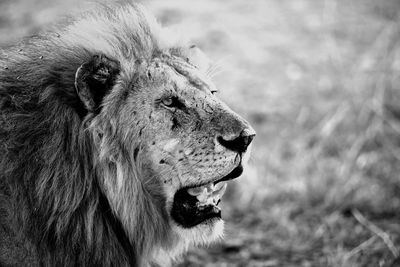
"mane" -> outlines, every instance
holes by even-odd
[[[137,221],[131,222],[132,218],[121,221],[116,215],[115,209],[103,193],[105,186],[99,183],[98,175],[106,175],[115,180],[118,175],[139,175],[126,160],[121,160],[116,166],[110,163],[99,172],[96,164],[107,164],[93,157],[94,153],[106,154],[116,147],[116,125],[109,124],[108,130],[103,138],[94,135],[89,126],[93,124],[94,116],[87,115],[75,92],[74,78],[77,68],[95,54],[100,52],[121,62],[122,75],[134,75],[136,66],[134,62],[151,59],[157,51],[178,46],[180,39],[172,39],[142,7],[129,4],[124,6],[105,7],[84,14],[76,20],[64,27],[28,40],[23,43],[0,52],[0,225],[13,225],[12,233],[25,233],[29,240],[22,239],[30,252],[38,248],[39,263],[44,265],[79,266],[139,266],[145,263],[151,248],[166,239],[166,228],[157,217],[152,219],[151,215],[163,216],[156,206],[139,198],[135,199]],[[133,223],[135,231],[128,234],[123,225]],[[146,195],[139,187],[133,193]]]

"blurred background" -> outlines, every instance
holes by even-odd
[[[222,243],[190,251],[180,266],[363,266],[400,266],[400,18],[400,0],[251,0],[204,0],[200,1],[178,0],[142,0],[163,25],[179,24],[182,31],[210,56],[219,67],[214,79],[220,90],[219,97],[250,121],[258,133],[247,173],[231,186],[223,202],[223,215],[226,219],[226,238]],[[84,1],[48,0],[0,0],[0,46],[5,47],[48,27],[65,15],[80,11]]]

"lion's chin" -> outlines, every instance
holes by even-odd
[[[191,246],[206,245],[222,239],[224,234],[224,221],[219,218],[213,218],[207,220],[196,226],[189,228],[184,228],[179,225],[174,225],[173,230],[179,237],[178,245],[183,251],[187,250]]]
[[[207,245],[222,239],[224,234],[224,221],[218,218],[214,218],[205,221],[199,225],[189,228],[184,228],[178,224],[172,221],[171,227],[172,233],[172,242],[166,246],[154,251],[152,256],[153,262],[158,264],[160,266],[170,266],[174,262],[181,259],[182,256],[187,252],[190,247],[198,246]]]

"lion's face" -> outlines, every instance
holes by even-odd
[[[130,129],[126,135],[135,136],[135,140],[140,140],[138,144],[125,143],[127,147],[131,146],[130,151],[140,150],[140,159],[146,159],[142,163],[142,183],[147,191],[154,192],[156,188],[162,192],[169,223],[176,234],[188,243],[208,242],[214,240],[222,234],[223,223],[221,219],[221,211],[218,204],[226,188],[226,181],[238,177],[242,172],[242,158],[255,133],[249,124],[225,105],[215,94],[216,88],[207,76],[187,59],[176,56],[163,54],[150,62],[141,64],[139,73],[132,78],[128,74],[121,73],[121,77],[126,80],[123,86],[126,91],[125,105],[120,112],[120,124],[123,129]]]
[[[135,61],[116,61],[105,56],[94,56],[92,60],[79,68],[76,75],[76,86],[78,94],[84,105],[94,116],[91,127],[98,154],[97,169],[100,182],[114,212],[119,218],[134,243],[139,235],[152,239],[171,255],[178,254],[191,244],[208,243],[220,237],[223,231],[223,224],[219,202],[227,187],[226,181],[236,178],[243,173],[242,160],[254,136],[255,132],[247,122],[227,107],[215,94],[216,88],[205,73],[202,57],[195,57],[189,52],[180,50],[178,54],[172,51],[160,52],[149,60]],[[105,96],[99,107],[95,95],[105,91]]]

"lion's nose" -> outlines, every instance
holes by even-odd
[[[256,135],[254,130],[249,128],[249,129],[242,130],[239,134],[233,135],[220,136],[217,138],[219,143],[223,146],[230,150],[235,151],[233,152],[244,153],[247,149],[247,148],[250,144]]]

